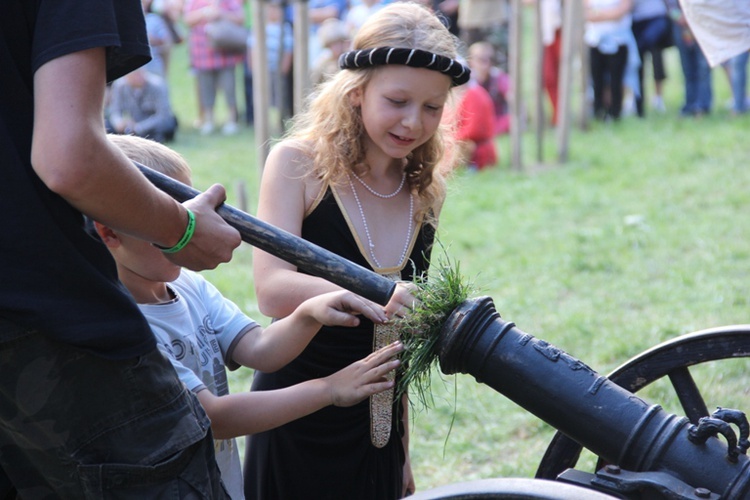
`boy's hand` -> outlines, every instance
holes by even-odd
[[[392,358],[403,350],[403,344],[397,341],[374,352],[364,358],[323,379],[330,384],[332,405],[343,407],[351,406],[373,395],[394,387],[395,382],[386,380],[385,375],[399,366],[401,361]]]
[[[396,288],[388,303],[385,307],[386,314],[390,320],[390,318],[402,318],[408,315],[415,305],[416,304],[416,300],[413,294],[417,288],[414,283],[401,281],[397,283]]]
[[[241,243],[241,238],[239,232],[224,221],[215,209],[226,200],[226,192],[223,186],[216,184],[192,199],[185,202],[184,206],[188,208],[194,213],[196,220],[196,225],[194,234],[187,246],[178,252],[164,255],[175,264],[196,271],[215,268],[222,263],[230,261],[233,252]]]
[[[351,292],[345,291],[339,291],[320,295],[307,300],[300,306],[316,321],[327,326],[344,326],[351,327],[358,326],[360,321],[357,315],[363,315],[375,323],[383,323],[387,321],[387,317],[383,308],[375,303]]]

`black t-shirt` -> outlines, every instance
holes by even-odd
[[[32,169],[30,158],[33,128],[33,75],[38,68],[57,57],[95,47],[107,47],[107,79],[112,80],[147,62],[150,55],[140,0],[5,0],[0,18],[0,216],[0,318],[110,358],[126,358],[141,354],[154,347],[153,335],[130,295],[118,280],[114,262],[103,244],[86,234],[83,215],[45,186]],[[0,328],[0,342],[4,332]]]

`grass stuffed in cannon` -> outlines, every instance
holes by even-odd
[[[416,281],[418,306],[400,323],[404,348],[398,393],[409,387],[415,402],[427,403],[431,370],[438,365],[443,374],[467,373],[558,430],[540,463],[535,479],[501,478],[457,483],[417,493],[413,498],[426,499],[448,498],[647,499],[750,499],[750,461],[746,454],[750,427],[743,411],[720,408],[710,414],[688,367],[709,361],[750,356],[750,325],[716,328],[685,335],[656,346],[627,362],[605,377],[564,351],[519,329],[514,323],[501,318],[490,297],[471,297],[474,289],[462,279],[457,264],[448,258],[432,262],[430,274]],[[392,281],[298,237],[225,204],[217,212],[240,233],[244,241],[353,292],[381,304],[386,304],[396,286]],[[634,393],[650,383],[668,376],[686,415],[670,414]],[[196,196],[198,191],[138,164],[149,180],[180,202]],[[574,469],[584,447],[599,457],[595,471]]]

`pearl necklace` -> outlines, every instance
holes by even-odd
[[[374,251],[375,244],[372,241],[365,215],[362,205],[350,177],[349,184],[361,216],[369,248],[371,258],[378,268],[384,268],[375,256]],[[405,244],[397,265],[400,265],[405,259],[410,243],[413,226],[413,195],[410,191],[409,196],[409,213],[408,226]],[[389,198],[394,196],[400,192],[404,183],[402,178],[402,184],[395,193],[385,196],[375,192],[360,180],[371,192],[382,198]],[[358,179],[357,175],[353,175]]]
[[[369,192],[378,197],[385,199],[393,198],[400,193],[405,183],[407,173],[403,172],[401,181],[398,187],[393,193],[385,195],[380,193],[376,191],[371,187],[367,184],[357,174],[353,173],[352,174],[359,183],[366,188]]]

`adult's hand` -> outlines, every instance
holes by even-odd
[[[165,254],[169,260],[179,265],[195,271],[215,268],[220,264],[230,261],[234,250],[241,244],[241,238],[239,232],[224,221],[216,212],[216,208],[226,200],[226,192],[223,186],[215,184],[192,199],[185,202],[184,206],[192,211],[196,219],[195,232],[189,243],[181,250],[175,253]]]

